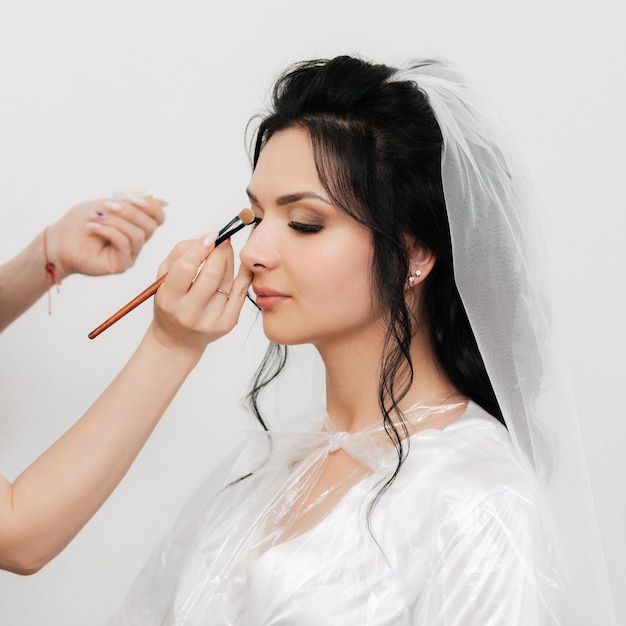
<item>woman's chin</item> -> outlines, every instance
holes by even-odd
[[[275,324],[266,323],[264,318],[264,323],[263,327],[264,333],[268,340],[276,344],[291,346],[306,344],[311,342],[310,338],[305,337],[303,333],[295,331],[290,331],[284,328],[277,328]]]

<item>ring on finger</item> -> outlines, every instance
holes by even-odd
[[[227,291],[220,289],[222,288],[218,288],[217,291],[219,293],[220,293],[225,296],[227,300],[230,298],[230,293],[226,292]]]

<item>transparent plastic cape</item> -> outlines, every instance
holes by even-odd
[[[356,434],[336,432],[327,416],[318,416],[309,432],[253,433],[220,484],[203,488],[180,518],[171,536],[155,552],[111,625],[338,625],[424,625],[433,626],[503,624],[561,624],[552,607],[563,606],[562,592],[546,532],[536,508],[536,487],[530,470],[514,450],[506,429],[471,402],[461,418],[443,430],[428,429],[430,417],[459,406],[414,407],[407,412],[411,436],[403,442],[410,452],[402,470],[368,520],[368,510],[383,481],[395,471],[397,455],[381,425]],[[341,449],[354,461],[342,482],[311,498],[318,473],[331,452]]]
[[[410,436],[402,442],[409,454],[392,484],[372,510],[372,502],[396,468],[397,454],[381,426],[356,434],[336,433],[327,415],[313,416],[303,431],[301,417],[291,432],[254,432],[223,473],[198,492],[138,577],[122,609],[108,625],[297,625],[534,626],[616,625],[603,558],[575,407],[548,303],[549,285],[534,204],[507,137],[498,127],[497,116],[478,97],[458,70],[438,63],[421,62],[397,73],[395,80],[412,80],[427,94],[444,136],[442,176],[451,232],[457,284],[509,431],[470,401],[462,417],[440,431],[427,426],[432,416],[459,406],[414,407],[407,412]],[[316,482],[330,454],[338,450],[347,465],[343,480],[320,491]]]

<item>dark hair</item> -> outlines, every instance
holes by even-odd
[[[389,414],[396,411],[401,415],[398,404],[410,388],[413,376],[410,348],[416,322],[405,302],[405,282],[409,273],[409,258],[404,236],[409,235],[436,255],[436,263],[423,285],[422,316],[440,366],[459,391],[477,403],[503,424],[503,418],[454,280],[451,241],[441,177],[442,135],[426,95],[413,82],[392,80],[395,69],[385,65],[373,64],[354,57],[343,56],[328,60],[314,60],[294,65],[279,77],[273,89],[271,111],[260,122],[253,144],[253,168],[266,142],[276,131],[294,127],[304,128],[310,133],[315,161],[321,182],[335,204],[373,232],[373,279],[376,299],[388,309],[388,325],[382,357],[378,396],[385,427],[398,452],[398,465],[392,481],[404,460],[401,437]],[[252,384],[248,400],[259,419],[257,395],[283,369],[287,348],[281,345],[268,352]]]

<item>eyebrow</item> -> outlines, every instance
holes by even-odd
[[[297,202],[304,199],[309,199],[318,200],[328,205],[332,206],[331,202],[322,196],[314,192],[309,191],[299,192],[288,194],[281,196],[276,199],[276,205],[283,206]],[[260,204],[256,196],[252,193],[249,187],[246,191],[249,198],[258,204]]]

